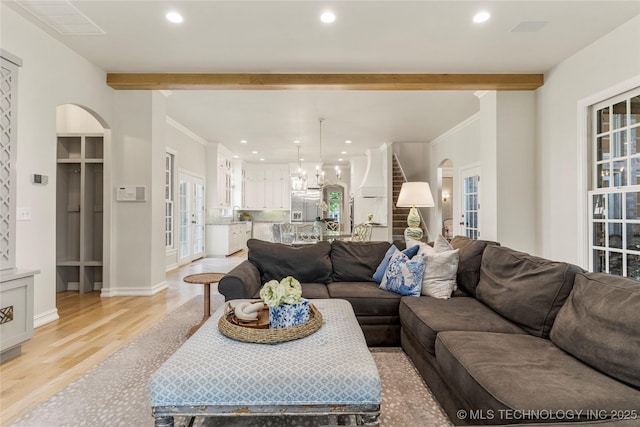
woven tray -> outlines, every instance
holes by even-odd
[[[321,314],[313,304],[309,304],[309,321],[306,323],[287,328],[265,329],[261,329],[246,327],[234,324],[231,318],[233,312],[227,312],[220,317],[218,324],[219,329],[222,334],[230,338],[240,341],[253,343],[270,344],[295,340],[305,337],[315,332],[321,327],[323,319]]]

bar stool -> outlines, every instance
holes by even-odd
[[[206,321],[210,316],[210,287],[211,283],[217,283],[226,275],[222,273],[199,273],[190,275],[184,277],[183,282],[191,284],[200,284],[204,285],[204,314],[201,322],[190,329],[188,335],[189,337],[195,333]]]

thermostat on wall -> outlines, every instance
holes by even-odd
[[[116,201],[146,201],[146,186],[130,186],[121,186],[117,187],[117,194]]]

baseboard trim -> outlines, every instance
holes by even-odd
[[[101,293],[101,297],[129,296],[151,296],[156,294],[163,290],[168,288],[168,281],[162,281],[151,288],[131,287],[106,288],[102,288]]]
[[[46,312],[34,316],[34,328],[39,328],[37,327],[43,326],[59,319],[58,311],[57,309],[53,309]]]

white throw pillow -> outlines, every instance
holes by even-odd
[[[459,258],[459,250],[457,249],[438,253],[426,254],[425,268],[422,281],[421,295],[430,296],[443,299],[448,299],[457,287],[456,280]]]

